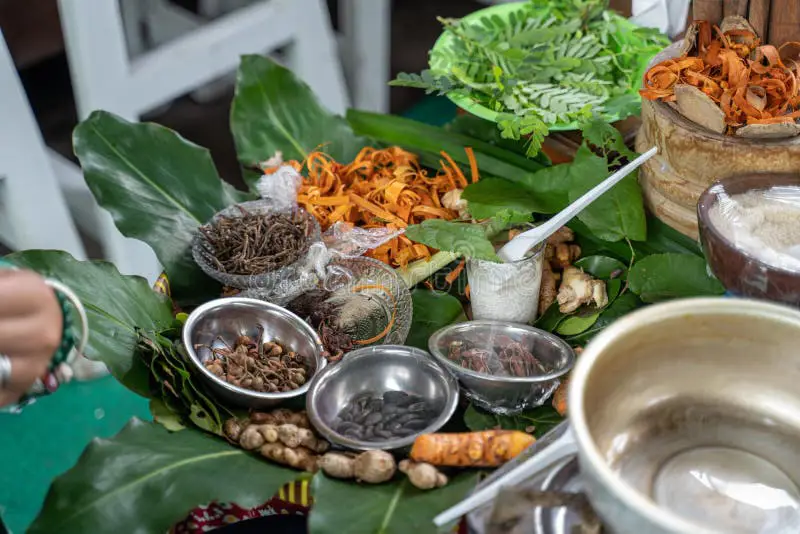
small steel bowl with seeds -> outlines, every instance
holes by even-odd
[[[429,340],[429,349],[434,358],[456,377],[464,390],[466,396],[475,404],[488,411],[505,415],[517,413],[525,409],[542,405],[558,387],[560,381],[574,366],[575,354],[569,345],[559,337],[539,329],[527,325],[487,320],[476,320],[449,325],[434,333]]]
[[[425,352],[419,349],[396,345],[380,345],[356,350],[346,355],[340,363],[328,367],[315,376],[308,391],[306,405],[310,420],[318,432],[336,446],[355,450],[401,450],[411,445],[417,436],[437,431],[447,422],[455,411],[458,399],[458,385],[455,379]]]
[[[258,300],[235,297],[218,299],[201,305],[190,314],[183,329],[182,339],[187,355],[187,360],[196,375],[203,380],[215,397],[229,405],[257,409],[272,408],[292,399],[300,397],[308,390],[312,376],[326,365],[320,338],[314,330],[298,316],[279,306]]]

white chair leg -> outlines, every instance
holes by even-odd
[[[391,51],[391,0],[341,0],[339,21],[343,36],[343,57],[347,70],[347,74],[355,108],[382,113],[389,112],[389,87]]]
[[[289,67],[310,86],[325,107],[336,114],[344,114],[348,106],[347,89],[338,54],[338,45],[333,31],[327,6],[324,0],[292,0],[291,6],[295,11],[296,22],[303,30],[287,49],[287,62]]]
[[[3,229],[4,238],[14,249],[64,249],[80,260],[85,258],[84,248],[71,219],[52,168],[46,156],[46,148],[4,40],[0,32],[0,137],[0,174],[3,178],[2,191],[3,214],[7,227]]]
[[[141,241],[123,236],[116,227],[110,214],[99,206],[87,186],[80,169],[71,162],[54,152],[50,152],[49,157],[67,202],[75,218],[76,223],[90,236],[102,245],[105,258],[115,264],[123,274],[144,276],[150,283],[154,283],[162,270],[154,253],[150,247]]]

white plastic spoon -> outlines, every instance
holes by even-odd
[[[547,239],[579,213],[631,173],[655,155],[659,149],[654,147],[649,150],[617,171],[546,222],[517,236],[502,247],[498,253],[499,258],[504,262],[509,263],[522,260],[530,249]]]

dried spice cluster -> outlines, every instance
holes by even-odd
[[[526,348],[520,343],[506,336],[497,336],[494,341],[497,345],[492,348],[487,348],[486,343],[482,341],[475,343],[464,340],[452,341],[448,348],[448,358],[466,369],[493,375],[502,375],[520,377],[534,376],[548,373],[547,368]]]
[[[275,342],[262,342],[263,331],[262,329],[257,341],[247,336],[240,336],[232,347],[211,347],[213,357],[204,362],[205,367],[213,374],[235,386],[266,393],[287,392],[298,388],[309,380],[310,372],[305,358]],[[199,346],[195,348],[205,348],[205,346]]]
[[[208,257],[218,270],[227,274],[242,275],[255,275],[273,271],[293,263],[308,249],[310,228],[309,221],[301,218],[283,214],[258,214],[250,213],[240,207],[241,217],[221,217],[200,229],[211,247],[212,253]]]

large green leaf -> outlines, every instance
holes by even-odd
[[[470,404],[464,414],[464,424],[472,431],[490,430],[497,428],[508,430],[517,430],[530,433],[539,438],[548,432],[564,419],[549,404],[524,411],[514,415],[504,415],[494,414],[476,407]]]
[[[195,507],[212,501],[233,502],[248,507],[260,504],[274,495],[282,485],[296,479],[300,473],[276,466],[220,440],[193,429],[170,433],[159,425],[134,419],[121,432],[111,439],[95,439],[82,455],[76,466],[55,480],[49,491],[42,510],[29,531],[33,534],[79,534],[109,532],[152,534],[164,533]]]
[[[604,309],[591,329],[571,337],[566,340],[574,346],[583,345],[601,332],[608,326],[618,319],[642,306],[642,302],[634,293],[627,292],[620,295]]]
[[[707,265],[704,258],[689,254],[679,254],[669,253],[648,256],[634,264],[628,276],[628,281],[631,290],[639,296],[645,303],[651,303],[676,298],[721,295],[726,291],[718,280],[708,273]]]
[[[277,152],[281,152],[284,160],[304,160],[308,153],[317,149],[323,150],[340,162],[350,162],[363,147],[369,144],[368,140],[356,136],[343,118],[332,114],[323,108],[309,86],[299,79],[290,71],[273,60],[262,56],[249,55],[242,58],[237,77],[236,92],[231,111],[231,127],[240,161],[250,166],[271,157]]]
[[[645,212],[640,188],[636,179],[636,174],[628,176],[582,211],[577,217],[586,224],[597,237],[606,241],[618,241],[624,238],[643,242],[647,237]],[[569,193],[569,201],[574,202],[592,188],[598,185],[608,177],[607,160],[592,154],[586,146],[581,146],[572,166],[581,168],[580,172],[571,172],[572,181]]]
[[[430,165],[442,158],[438,156],[441,151],[447,152],[458,164],[466,165],[469,163],[464,148],[471,147],[474,151],[476,160],[481,174],[516,181],[531,173],[543,168],[542,164],[523,156],[472,137],[448,131],[442,128],[431,126],[406,118],[354,110],[349,110],[346,118],[357,134],[368,136],[384,144],[400,146],[413,152],[432,155],[430,160],[423,159],[423,163]]]
[[[110,113],[97,111],[79,125],[74,133],[75,152],[82,166],[87,183],[99,204],[110,212],[117,226],[124,235],[142,240],[152,247],[170,278],[171,287],[177,300],[198,299],[218,293],[219,286],[207,277],[194,263],[190,248],[192,238],[198,226],[207,222],[218,211],[245,198],[242,194],[220,180],[208,151],[184,139],[174,132],[160,125],[131,123]]]
[[[468,186],[461,197],[468,202],[468,209],[473,218],[480,220],[492,217],[502,210],[507,209],[512,209],[524,212],[553,213],[551,198],[545,195],[541,195],[521,183],[495,178],[487,178]]]
[[[482,225],[469,223],[462,223],[437,219],[428,219],[419,224],[410,226],[406,230],[405,235],[411,240],[439,250],[455,252],[467,257],[492,261],[498,261],[494,247],[486,235],[487,228]]]
[[[412,291],[413,313],[412,324],[406,344],[428,351],[428,339],[436,331],[465,317],[462,304],[457,298],[447,293],[420,288]]]
[[[319,472],[313,479],[312,488],[315,504],[310,514],[309,527],[311,534],[341,534],[345,533],[372,534],[434,534],[438,531],[432,521],[435,516],[462,500],[477,484],[477,474],[463,474],[452,478],[446,486],[435,490],[423,491],[414,488],[404,476],[389,483],[378,485],[358,484],[332,479]]]
[[[624,276],[627,266],[617,259],[605,256],[596,255],[586,256],[574,262],[574,266],[582,269],[596,278],[603,279],[610,279],[612,275],[618,276]]]
[[[121,275],[111,263],[97,261],[78,261],[64,251],[27,251],[9,255],[8,259],[16,265],[36,271],[46,277],[60,281],[70,287],[80,299],[86,309],[89,322],[89,341],[84,353],[88,358],[104,362],[116,378],[128,388],[143,396],[149,396],[148,370],[135,354],[138,339],[136,329],[155,332],[169,328],[173,321],[171,304],[167,298],[154,292],[143,278]]]

